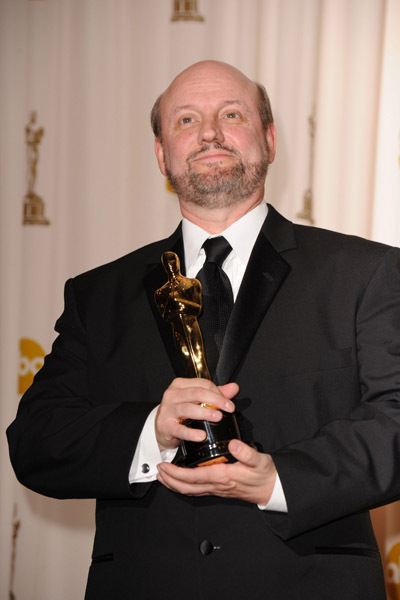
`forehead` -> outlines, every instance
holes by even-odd
[[[236,69],[223,66],[212,66],[210,67],[190,68],[178,76],[171,84],[164,94],[161,103],[161,117],[167,119],[172,116],[178,111],[190,108],[201,110],[220,106],[232,103],[242,104],[249,111],[258,110],[258,92],[255,84]]]

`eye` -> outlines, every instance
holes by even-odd
[[[240,118],[240,114],[237,112],[230,112],[225,115],[225,117],[228,119],[236,119]]]
[[[192,123],[194,120],[193,118],[189,116],[185,116],[180,119],[180,123],[184,125]]]

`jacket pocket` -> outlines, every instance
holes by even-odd
[[[107,562],[112,561],[114,560],[114,556],[113,553],[104,553],[106,554],[97,555],[92,557],[92,565],[95,564]]]
[[[315,554],[338,555],[347,555],[360,556],[377,560],[381,563],[381,557],[379,551],[372,548],[368,548],[351,546],[319,546],[315,547]]]
[[[283,378],[292,376],[301,375],[312,372],[325,371],[329,371],[351,367],[354,363],[353,358],[353,352],[351,347],[340,349],[321,349],[317,352],[306,352],[301,354],[301,356],[289,356],[285,358],[284,365],[285,372],[282,374]]]

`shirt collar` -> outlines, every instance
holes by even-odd
[[[247,265],[253,247],[268,212],[268,205],[264,202],[262,202],[251,211],[247,213],[224,231],[214,235],[212,235],[187,219],[183,217],[182,224],[182,231],[184,247],[186,269],[188,270],[193,265],[197,258],[204,242],[208,238],[223,235],[227,240],[238,257]]]

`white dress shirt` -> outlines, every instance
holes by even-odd
[[[206,231],[184,218],[182,222],[182,231],[185,257],[186,277],[194,278],[205,263],[205,252],[202,246],[206,239],[223,235],[231,245],[232,251],[227,257],[222,266],[231,283],[234,300],[236,299],[253,247],[269,209],[265,203],[261,202],[260,204],[224,231],[215,235],[211,235]],[[157,465],[163,461],[172,462],[177,449],[160,452],[155,436],[154,421],[158,407],[155,407],[149,415],[141,433],[129,474],[129,483],[146,482],[155,480],[158,472]],[[264,506],[259,505],[260,509],[288,512],[286,502],[279,476],[277,476],[273,492],[269,502]]]

